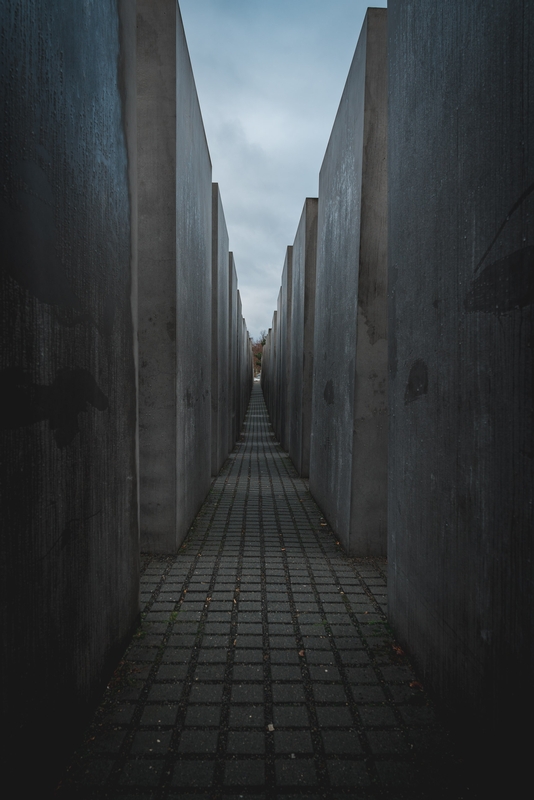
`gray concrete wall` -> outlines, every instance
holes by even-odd
[[[177,296],[176,335],[179,348],[177,363],[177,392],[179,426],[177,440],[178,471],[177,534],[179,544],[184,538],[210,487],[211,465],[211,445],[209,433],[211,424],[211,221],[212,199],[211,164],[183,26],[180,18],[177,33],[177,117],[177,177],[176,181],[177,233]]]
[[[2,228],[0,342],[2,421],[0,428],[2,512],[0,563],[2,651],[0,662],[2,720],[6,734],[3,752],[8,783],[16,780],[31,796],[44,797],[65,755],[88,718],[138,618],[139,567],[137,501],[135,347],[132,301],[135,277],[135,12],[131,4],[97,0],[90,6],[63,0],[51,4],[30,1],[3,5],[0,23],[0,63],[2,96],[0,214]],[[27,753],[32,764],[21,777],[10,772]]]
[[[272,326],[268,331],[265,340],[262,356],[261,377],[260,377],[262,393],[269,413],[270,407],[270,400],[271,382],[270,378],[271,372],[271,352],[272,330]]]
[[[176,522],[177,485],[176,440],[177,433],[176,380],[177,345],[176,338],[176,158],[177,138],[176,105],[177,101],[176,56],[177,5],[174,0],[137,0],[137,68],[139,255],[139,327],[140,387],[139,400],[140,426],[141,548],[150,551],[172,552],[177,545]]]
[[[211,165],[180,13],[175,0],[139,0],[138,12],[139,279],[141,547],[152,552],[176,552],[209,488],[211,468],[211,225],[212,198]]]
[[[217,475],[228,455],[229,423],[229,397],[228,393],[229,355],[229,241],[218,184],[213,184],[212,207],[212,382],[211,398],[212,408],[212,420],[211,437],[212,457],[211,461],[212,475]]]
[[[238,314],[237,303],[238,298],[237,281],[237,275],[233,253],[229,253],[229,339],[230,343],[229,374],[230,419],[228,451],[232,452],[239,432],[239,425],[236,400],[237,396],[238,364],[237,335]]]
[[[386,254],[387,232],[386,125],[387,119],[386,28],[387,12],[383,9],[368,9],[320,173],[319,192],[314,377],[310,466],[310,490],[347,551],[358,556],[384,555],[386,551],[387,494],[387,411]]]
[[[236,424],[235,441],[239,440],[241,432],[243,417],[242,379],[243,369],[243,328],[242,303],[239,290],[237,290],[237,309],[236,348],[237,352],[236,365],[235,399],[236,417]]]
[[[305,202],[292,250],[292,290],[290,336],[292,351],[288,396],[289,440],[289,454],[299,474],[303,477],[309,477],[309,458],[310,450],[314,338],[317,226],[318,202],[316,198],[307,198]]]
[[[282,388],[282,380],[283,346],[281,331],[283,330],[283,319],[282,290],[280,286],[277,302],[275,334],[274,365],[273,388],[273,412],[271,420],[276,438],[279,442],[281,438],[281,423],[283,399]]]
[[[280,418],[279,423],[281,444],[284,450],[289,451],[289,389],[292,352],[291,323],[292,301],[292,246],[287,246],[282,276],[281,289],[281,312],[280,339],[281,344],[280,359]]]
[[[389,588],[390,619],[401,642],[415,660],[423,677],[468,736],[486,734],[499,743],[499,761],[508,764],[503,747],[516,747],[531,719],[534,630],[532,556],[533,507],[533,357],[534,149],[532,144],[534,67],[531,44],[534,39],[534,4],[517,0],[449,4],[445,16],[441,2],[389,2],[389,65],[390,364]]]

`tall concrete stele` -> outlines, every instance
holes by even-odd
[[[319,187],[314,365],[311,444],[309,477],[310,490],[345,549],[353,556],[386,555],[387,491],[387,200],[386,146],[387,142],[387,65],[386,55],[387,15],[386,9],[368,9],[320,172]]]
[[[447,13],[439,0],[389,0],[389,204],[390,354],[389,599],[390,619],[399,638],[460,730],[481,743],[492,770],[499,762],[515,777],[510,761],[531,738],[529,734],[534,706],[534,553],[534,95],[534,3],[530,0],[500,0],[490,3],[447,3]]]
[[[306,198],[292,249],[292,281],[290,331],[291,353],[289,362],[288,417],[289,434],[288,441],[288,452],[299,474],[303,477],[309,477],[312,400],[315,313],[317,226],[318,202],[316,198]]]
[[[1,4],[0,21],[0,160],[0,244],[0,377],[2,410],[0,432],[0,480],[2,516],[0,543],[0,713],[3,729],[2,757],[6,785],[23,784],[28,797],[48,797],[47,788],[84,726],[139,619],[139,559],[136,444],[136,287],[135,4],[122,0],[113,3],[27,0]],[[28,754],[29,765],[20,775],[22,753]]]
[[[138,33],[138,183],[139,205],[139,379],[141,548],[153,552],[176,552],[208,491],[212,469],[211,436],[212,204],[211,163],[180,13],[176,0],[137,0]]]

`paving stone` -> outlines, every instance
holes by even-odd
[[[185,719],[185,725],[198,727],[217,726],[220,724],[221,710],[221,706],[200,706],[190,705],[188,707]]]
[[[229,731],[227,747],[229,753],[261,755],[265,753],[265,733],[261,733],[253,731]]]
[[[309,667],[310,677],[311,675],[312,680],[333,682],[331,681],[340,681],[341,679],[340,673],[336,667],[328,666],[319,666],[313,665]]]
[[[178,705],[147,705],[144,709],[141,718],[141,725],[147,725],[170,726],[175,724],[178,711]]]
[[[214,681],[223,680],[225,673],[226,665],[222,663],[208,665],[204,664],[199,664],[196,668],[194,674],[194,681]]]
[[[242,706],[244,707],[235,706],[230,709],[229,725],[232,727],[264,727],[265,721],[264,709],[262,705],[258,705],[256,706]]]
[[[351,754],[356,755],[363,752],[362,746],[358,735],[353,731],[323,731],[321,735],[326,754]]]
[[[147,698],[151,702],[161,702],[166,701],[171,703],[180,701],[183,690],[183,684],[179,683],[172,683],[166,684],[160,683],[155,683],[152,687]]]
[[[304,687],[300,684],[293,684],[288,683],[284,684],[273,684],[272,691],[273,701],[276,703],[305,703],[305,698]]]
[[[190,698],[190,702],[203,703],[214,703],[222,701],[223,688],[223,684],[195,684],[191,687]]]
[[[162,754],[168,750],[171,741],[172,731],[138,731],[134,737],[131,749],[131,754],[147,754],[151,753]]]
[[[263,680],[263,676],[264,670],[263,665],[247,665],[245,666],[237,664],[233,666],[232,681],[246,681],[244,680],[254,681]]]
[[[302,705],[287,706],[283,705],[275,705],[273,708],[273,720],[275,729],[285,727],[307,727],[309,724],[309,719],[306,707]]]
[[[283,760],[276,760],[275,765],[276,784],[281,787],[288,786],[312,786],[316,784],[315,766],[313,760],[309,759],[285,759]]]
[[[319,723],[321,727],[351,727],[353,723],[350,709],[346,706],[318,706],[316,710]]]
[[[253,786],[263,786],[265,782],[265,769],[263,761],[253,761],[241,759],[237,759],[226,762],[225,767],[224,783],[228,785]]]
[[[277,681],[294,680],[296,681],[301,679],[301,667],[280,665],[273,665],[271,668],[271,673],[273,680]]]
[[[386,698],[383,688],[381,686],[365,685],[356,685],[351,687],[353,698],[357,703],[383,702]]]
[[[214,768],[214,761],[188,761],[180,760],[175,765],[171,783],[172,786],[179,786],[200,787],[208,785],[212,783]]]
[[[242,685],[233,685],[231,695],[231,703],[262,703],[264,698],[264,692],[263,685],[251,684],[246,684]]]
[[[313,686],[313,692],[316,702],[324,703],[326,702],[347,703],[347,695],[343,686],[338,685],[318,684]]]
[[[261,662],[265,661],[264,660],[263,650],[254,650],[242,648],[236,648],[235,655],[235,663],[248,663],[252,664]]]
[[[313,745],[311,736],[308,731],[274,731],[274,738],[275,752],[281,754],[294,754],[298,753],[303,754],[313,752]]]
[[[180,753],[189,753],[200,754],[215,753],[218,741],[218,731],[210,731],[184,730],[181,735],[178,749]]]
[[[122,785],[156,786],[159,784],[160,776],[164,766],[163,762],[159,761],[151,761],[147,759],[141,760],[128,760],[124,766],[119,782]]]

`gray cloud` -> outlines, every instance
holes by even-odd
[[[306,196],[317,196],[319,171],[367,6],[358,0],[247,0],[179,0],[213,165],[213,180],[219,182],[230,239],[230,247],[235,256],[244,314],[252,337],[270,326],[276,303],[286,246],[292,244]]]

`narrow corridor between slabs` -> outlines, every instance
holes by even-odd
[[[177,557],[144,556],[141,595],[142,623],[115,674],[79,752],[61,784],[58,796],[162,798],[338,798],[465,798],[461,765],[424,689],[387,625],[386,561],[347,558],[290,461],[274,439],[259,386],[255,384],[242,438],[220,473]]]

